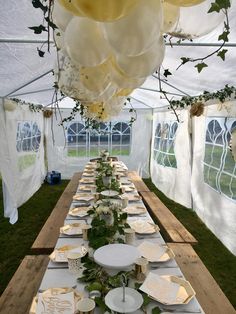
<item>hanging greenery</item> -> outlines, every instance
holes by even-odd
[[[192,96],[185,96],[183,97],[179,100],[170,100],[169,102],[171,107],[175,110],[180,108],[184,108],[189,106],[193,106],[197,103],[206,102],[210,100],[218,100],[222,103],[223,103],[233,97],[235,100],[236,98],[236,89],[234,86],[230,86],[226,85],[224,88],[218,91],[210,93],[211,92],[205,91],[204,91],[202,95],[196,96],[190,97]]]

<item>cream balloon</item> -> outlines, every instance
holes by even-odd
[[[175,27],[168,33],[172,36],[191,39],[203,36],[209,33],[215,29],[219,24],[223,22],[225,16],[223,12],[215,13],[217,12],[207,13],[211,6],[212,0],[207,0],[202,3],[196,6],[190,7],[180,7],[180,15],[179,20]]]
[[[76,0],[56,0],[53,2],[59,2],[62,7],[63,7],[69,12],[73,15],[79,16],[83,16],[83,14],[79,9],[79,8],[75,6],[75,4]]]
[[[54,41],[57,48],[57,49],[65,55],[67,55],[67,54],[64,43],[64,32],[60,30],[56,30],[54,33]]]
[[[166,33],[174,28],[177,23],[179,19],[180,11],[180,7],[173,5],[162,0],[163,16],[163,24],[161,29],[162,33]]]
[[[108,100],[112,98],[113,94],[114,96],[115,94],[118,90],[117,86],[112,82],[110,82],[108,86],[107,86],[105,90],[98,95],[97,94],[96,100],[102,102],[108,101]]]
[[[70,20],[72,19],[73,15],[67,10],[62,6],[60,4],[58,1],[54,1],[54,3],[52,13],[52,19],[53,21],[57,26],[59,28],[64,32]]]
[[[100,22],[95,22],[90,19],[82,17],[74,17],[70,22],[67,27],[65,33],[65,46],[68,54],[73,62],[77,63],[82,66],[89,67],[96,66],[104,62],[108,58],[110,51],[109,46],[103,35]]]
[[[140,0],[74,0],[73,3],[85,16],[97,21],[106,22],[108,22],[116,20],[121,18],[129,13],[135,6]]]
[[[130,56],[138,55],[144,53],[152,44],[157,36],[159,36],[162,23],[162,13],[161,4],[160,0],[141,0],[137,6],[126,16],[119,20],[111,23],[103,23],[106,38],[113,49],[117,53],[125,55]]]
[[[185,7],[186,6],[194,6],[206,0],[164,0],[167,2],[173,5]]]
[[[111,80],[111,70],[110,72],[111,66],[111,60],[109,59],[103,63],[95,67],[81,67],[79,75],[80,75],[80,79],[84,86],[89,90],[96,92],[100,92],[104,90],[107,87]]]
[[[143,78],[151,75],[154,71],[158,69],[162,62],[164,57],[165,49],[165,45],[162,36],[154,42],[150,49],[143,54],[138,56],[133,57],[121,55],[116,54],[116,61],[118,66],[124,74],[130,77],[139,78]]]
[[[116,85],[119,89],[127,88],[132,89],[136,88],[142,85],[146,79],[147,78],[140,78],[128,77],[117,65],[115,60],[113,60],[112,63],[113,67],[112,68],[112,80]]]

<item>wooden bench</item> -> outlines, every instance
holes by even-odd
[[[196,293],[196,296],[198,300],[206,314],[235,314],[236,312],[235,310],[225,295],[199,257],[195,251],[190,244],[168,243],[168,246],[172,249],[175,254],[175,259],[179,266],[185,277],[191,284]]]
[[[141,192],[146,191],[146,192],[150,191],[149,189],[142,179],[137,173],[136,171],[129,171],[128,173],[128,177],[131,179],[135,186],[138,192]]]
[[[33,254],[50,254],[53,250],[58,239],[60,226],[63,226],[65,218],[67,215],[73,196],[76,192],[82,173],[75,173],[71,180],[65,189],[58,201],[52,212],[48,218],[44,225],[33,244],[31,248]]]
[[[166,241],[169,241],[179,243],[186,243],[195,244],[198,242],[192,235],[183,225],[171,212],[161,201],[153,192],[140,192],[140,196],[141,195],[145,204],[148,208],[155,220],[155,217]]]
[[[26,256],[23,260],[3,293],[0,298],[0,314],[25,314],[29,312],[33,297],[35,296],[40,286],[42,279],[47,267],[49,259],[47,255],[39,255],[35,256]]]

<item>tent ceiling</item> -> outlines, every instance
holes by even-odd
[[[53,73],[47,73],[52,70],[55,60],[55,50],[52,44],[51,53],[45,53],[44,59],[39,57],[36,49],[42,45],[37,42],[43,42],[47,40],[47,34],[36,35],[27,27],[38,25],[42,23],[42,15],[40,9],[34,9],[30,0],[21,0],[20,9],[18,1],[14,0],[3,1],[1,9],[2,21],[0,28],[0,98],[10,94],[10,97],[16,97],[26,101],[47,105],[52,102],[54,90],[52,88],[54,81]],[[167,45],[163,67],[168,69],[174,74],[168,77],[168,85],[163,81],[162,88],[169,93],[169,98],[175,97],[177,99],[185,95],[196,95],[201,94],[204,90],[213,91],[223,88],[226,84],[235,85],[236,79],[236,65],[235,61],[236,49],[236,19],[234,18],[236,14],[236,1],[232,1],[232,7],[230,11],[230,23],[231,29],[230,40],[225,63],[218,57],[213,57],[206,62],[209,66],[199,74],[192,64],[186,64],[177,71],[175,70],[179,64],[180,56],[195,57],[203,56],[211,52],[215,48],[207,46],[217,44],[217,38],[222,26],[219,26],[218,29],[204,37],[193,42],[184,42],[183,45],[172,47]],[[159,92],[159,85],[158,81],[154,76],[150,76],[145,82],[142,87],[135,90],[131,96],[131,102],[134,107],[140,107],[153,108],[166,105],[166,100],[161,98]],[[74,102],[67,100],[63,100],[62,106],[71,107]]]

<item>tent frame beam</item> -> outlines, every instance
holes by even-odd
[[[55,89],[53,88],[48,88],[46,89],[42,89],[40,90],[27,92],[15,94],[11,94],[11,97],[17,97],[19,96],[31,94],[44,92],[49,91],[51,91]]]
[[[176,90],[181,93],[187,96],[191,96],[182,90],[169,83],[162,79],[160,79],[160,81]],[[152,74],[153,77],[159,80],[159,78],[154,74]]]
[[[144,90],[152,92],[161,93],[161,91],[159,90],[157,90],[149,88],[143,87],[139,87],[136,89],[139,89]],[[185,95],[181,94],[171,93],[172,92],[167,92],[165,93],[170,95],[182,97]]]
[[[177,46],[183,47],[184,46],[189,47],[187,46],[206,47],[220,47],[221,45],[221,43],[217,42],[211,43],[201,42],[197,42],[192,41],[188,42],[179,42],[181,43],[173,42],[166,42],[165,45],[168,46],[174,46],[179,47]],[[39,43],[43,44],[43,43],[47,42],[47,39],[35,39],[15,38],[0,38],[0,43],[18,43],[22,44],[27,43]],[[236,47],[236,43],[232,42],[225,43],[224,47]],[[54,43],[55,42],[51,40],[50,43]]]
[[[13,94],[18,91],[34,82],[47,75],[53,71],[51,68],[50,70],[49,70],[46,72],[36,77],[24,84],[15,89],[6,95],[5,96],[1,96],[1,97],[5,98],[12,95]]]

